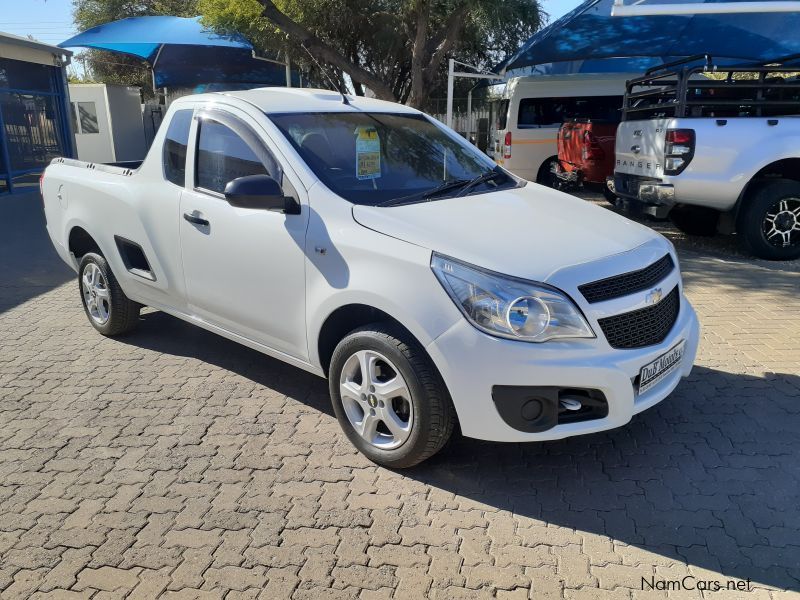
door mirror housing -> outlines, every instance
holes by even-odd
[[[285,214],[300,214],[300,206],[296,199],[290,196],[285,196],[279,183],[269,175],[260,174],[240,177],[227,183],[224,194],[229,204],[235,207],[267,210],[281,212]]]

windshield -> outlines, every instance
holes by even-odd
[[[291,143],[320,180],[333,191],[350,202],[371,205],[425,201],[458,195],[460,191],[472,194],[489,191],[502,187],[516,187],[520,182],[497,167],[493,161],[467,143],[455,139],[424,116],[411,114],[327,112],[268,115]],[[495,169],[496,175],[476,180]]]

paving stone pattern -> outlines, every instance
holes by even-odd
[[[41,284],[20,275],[0,283],[0,598],[182,599],[467,598],[544,599],[701,598],[699,591],[642,591],[642,581],[752,580],[751,592],[718,591],[705,597],[761,599],[795,597],[800,589],[800,275],[793,270],[736,257],[731,260],[681,247],[687,291],[704,324],[698,367],[669,399],[615,431],[550,443],[504,445],[459,438],[429,463],[399,474],[372,465],[349,446],[332,415],[324,381],[160,313],[146,312],[137,333],[116,340],[96,335],[82,312],[75,282]]]

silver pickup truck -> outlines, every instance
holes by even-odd
[[[617,132],[615,174],[608,186],[627,204],[659,217],[669,216],[679,229],[690,234],[736,233],[752,254],[769,260],[787,260],[800,257],[800,81],[790,73],[800,71],[800,64],[758,65],[716,68],[707,56],[705,62],[697,66],[696,58],[663,65],[627,83],[622,120]],[[726,73],[715,78],[702,76],[711,72]]]

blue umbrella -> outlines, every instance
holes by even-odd
[[[507,71],[544,63],[622,57],[685,57],[703,54],[747,61],[763,61],[800,53],[800,13],[773,13],[616,17],[610,17],[614,0],[587,0],[577,8],[538,32],[522,45],[519,51],[498,67]],[[721,0],[704,0],[711,3]]]
[[[154,87],[189,86],[205,83],[224,83],[281,85],[285,83],[285,66],[279,62],[255,57],[252,44],[239,34],[224,35],[205,28],[199,18],[187,18],[167,16],[149,16],[128,18],[91,28],[61,43],[60,47],[81,47],[99,49],[134,56],[150,63],[153,73]]]

